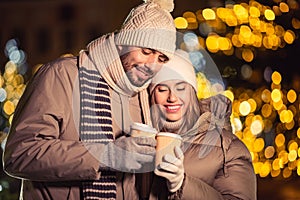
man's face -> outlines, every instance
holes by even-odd
[[[126,53],[124,53],[121,57],[121,61],[124,68],[124,70],[128,78],[133,85],[138,87],[142,86],[150,79],[161,69],[162,65],[168,61],[168,57],[161,53],[152,49],[145,48],[131,47],[124,47],[122,48],[126,48]],[[124,49],[121,51],[124,52]]]

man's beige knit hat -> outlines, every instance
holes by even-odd
[[[127,17],[118,33],[117,33],[115,37],[115,41],[116,45],[134,46],[154,49],[163,53],[170,58],[173,54],[175,50],[176,44],[176,30],[173,17],[171,16],[170,12],[172,12],[174,8],[173,0],[144,0],[144,3],[132,9],[132,10]]]

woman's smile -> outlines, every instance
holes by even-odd
[[[180,111],[180,110],[182,106],[182,104],[178,104],[174,105],[164,105],[165,109],[166,107],[166,112],[169,113],[175,113],[179,111]]]

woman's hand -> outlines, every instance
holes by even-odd
[[[183,165],[184,155],[180,147],[176,146],[174,149],[175,155],[167,154],[163,157],[163,160],[158,166],[155,170],[154,173],[159,176],[163,177],[167,179],[167,185],[170,192],[175,192],[180,188],[183,183],[184,175],[184,167]]]

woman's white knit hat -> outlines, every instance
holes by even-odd
[[[171,16],[170,12],[172,12],[174,8],[173,0],[143,0],[146,2],[132,9],[132,10],[127,17],[118,33],[117,33],[115,37],[115,41],[116,45],[136,46],[139,47],[150,48],[159,51],[167,56],[171,58],[175,50],[176,44],[176,30],[173,17]]]
[[[195,71],[193,66],[186,51],[179,49],[178,48],[175,52],[174,56],[165,64],[164,64],[162,68],[153,78],[149,88],[150,90],[150,94],[151,94],[157,84],[159,84],[165,81],[172,80],[180,80],[184,81],[188,83],[193,87],[196,92],[198,91],[197,87],[197,83]]]

